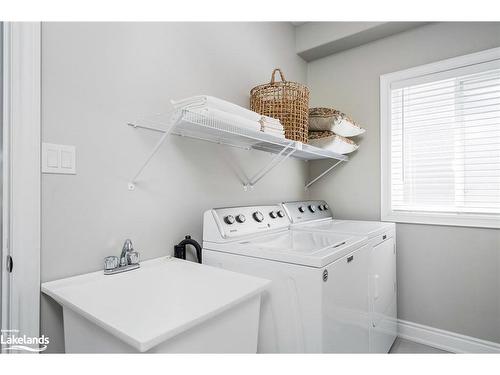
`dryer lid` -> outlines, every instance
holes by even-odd
[[[319,231],[327,233],[343,233],[361,236],[367,236],[370,238],[384,233],[395,227],[394,223],[390,223],[375,221],[363,221],[341,220],[326,220],[300,224],[298,224],[293,228],[298,228],[304,230]]]

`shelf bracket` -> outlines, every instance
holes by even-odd
[[[229,151],[228,152],[230,151],[226,149],[221,149],[220,151],[219,149],[219,154],[230,168],[245,188],[245,186],[248,186],[249,180],[249,179],[247,175],[238,162],[236,162],[235,158],[231,152],[229,156],[228,155],[225,151]],[[245,191],[247,190],[246,188]]]
[[[306,184],[305,187],[306,190],[313,184],[323,177],[331,171],[341,163],[343,162],[343,160],[339,160],[336,162],[331,166],[315,178]]]
[[[167,113],[166,115],[158,114],[151,118],[128,124],[136,129],[139,128],[161,133],[161,136],[140,167],[128,184],[128,189],[132,191],[136,189],[136,182],[146,167],[159,150],[169,135],[173,134],[238,148],[249,150],[253,149],[273,153],[272,159],[266,162],[250,179],[243,170],[232,165],[236,161],[231,158],[230,165],[237,175],[245,191],[252,188],[263,178],[275,168],[292,156],[305,160],[333,159],[337,160],[332,165],[305,185],[305,190],[327,174],[342,162],[348,160],[346,156],[298,142],[285,139],[278,139],[261,134],[242,130],[236,130],[236,124],[199,113],[184,110]]]
[[[154,127],[140,126],[130,123],[129,125],[135,128],[147,129],[163,133],[161,137],[152,150],[141,166],[137,172],[133,177],[128,184],[128,189],[131,191],[135,190],[137,180],[145,168],[160,148],[166,139],[170,134],[180,117],[178,117],[173,121],[172,121],[169,127],[165,130]]]
[[[271,161],[256,173],[249,179],[248,183],[244,184],[244,190],[247,191],[249,187],[252,190],[256,183],[264,177],[272,170],[281,164],[291,156],[296,150],[294,146],[295,142],[289,142],[282,150],[271,159]]]

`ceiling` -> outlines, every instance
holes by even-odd
[[[311,61],[374,41],[427,24],[429,22],[291,22],[295,25],[296,41],[296,50],[299,55],[307,61]]]

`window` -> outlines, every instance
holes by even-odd
[[[500,228],[500,48],[381,76],[381,146],[382,168],[382,220],[393,221]]]

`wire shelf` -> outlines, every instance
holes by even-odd
[[[244,123],[239,124],[226,119],[219,118],[209,113],[202,113],[195,111],[182,109],[164,114],[160,114],[129,123],[132,127],[147,129],[163,133],[163,135],[141,168],[128,185],[132,191],[135,187],[135,181],[164,141],[167,135],[172,134],[250,150],[251,149],[272,153],[276,156],[271,162],[255,175],[255,178],[251,179],[245,183],[245,187],[251,187],[267,173],[286,159],[290,157],[306,160],[332,159],[338,162],[349,160],[347,156],[309,145],[283,138],[248,127]]]

